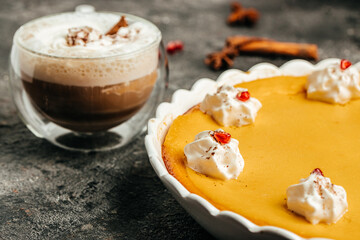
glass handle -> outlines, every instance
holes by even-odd
[[[159,63],[161,68],[164,68],[164,71],[162,71],[164,74],[165,88],[168,89],[169,83],[169,67],[168,58],[163,41],[160,42],[159,53]]]

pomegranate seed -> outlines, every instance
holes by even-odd
[[[167,44],[167,48],[166,49],[169,54],[171,54],[175,53],[176,49],[176,45],[172,42],[170,42]]]
[[[244,102],[248,100],[250,97],[250,93],[247,91],[243,91],[245,92],[238,93],[236,96],[237,99]]]
[[[313,174],[317,174],[323,176],[324,176],[323,172],[318,168],[316,168],[310,173]]]
[[[175,40],[176,47],[178,51],[182,51],[184,47],[184,46],[183,42],[182,42],[178,40],[176,42]]]
[[[344,59],[342,59],[340,63],[340,66],[341,70],[344,70],[351,66],[353,64],[349,61]]]
[[[221,144],[225,144],[229,143],[231,139],[231,135],[229,133],[220,131],[214,131],[213,136],[215,140]]]
[[[176,40],[177,41],[172,41],[168,42],[166,49],[167,53],[172,54],[173,54],[179,51],[182,51],[184,47],[184,45],[182,41]]]

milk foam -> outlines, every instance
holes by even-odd
[[[113,43],[99,44],[88,44],[85,46],[69,46],[66,41],[66,37],[69,28],[87,26],[92,28],[103,34],[112,28],[120,19],[120,15],[109,13],[83,13],[75,12],[73,13],[66,13],[45,17],[31,21],[20,28],[15,35],[14,40],[20,47],[14,51],[13,55],[12,63],[15,69],[20,69],[16,72],[24,79],[30,81],[34,78],[49,82],[67,85],[80,86],[103,86],[116,84],[129,81],[143,77],[155,71],[158,63],[158,44],[161,39],[161,33],[154,25],[144,20],[129,15],[125,15],[128,22],[129,26],[120,31],[130,33],[130,37],[118,40]]]

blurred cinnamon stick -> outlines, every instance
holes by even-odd
[[[121,27],[127,27],[128,25],[127,20],[126,22],[125,16],[121,16],[120,20],[104,35],[111,35],[116,34]]]

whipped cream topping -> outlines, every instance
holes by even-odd
[[[308,77],[306,86],[307,90],[307,97],[311,99],[331,103],[335,103],[344,104],[353,99],[360,98],[360,75],[358,71],[355,67],[351,66],[345,69],[342,69],[339,63],[334,63],[322,69],[315,71],[310,75]]]
[[[258,99],[251,97],[245,101],[240,100],[236,97],[243,92],[247,92],[247,89],[241,88],[236,88],[232,86],[228,85],[223,85],[218,88],[216,93],[212,95],[208,93],[200,105],[200,110],[205,113],[211,116],[220,124],[224,126],[241,126],[250,124],[254,122],[258,111],[262,106],[262,105]]]
[[[287,190],[287,207],[298,214],[304,216],[307,220],[313,224],[317,224],[320,222],[324,222],[328,224],[335,223],[346,213],[348,206],[346,192],[343,187],[332,184],[329,178],[324,177],[319,169],[315,169],[308,178],[299,180],[301,183],[290,186]]]
[[[239,151],[238,146],[239,142],[221,129],[214,131],[203,131],[196,135],[194,142],[187,144],[184,149],[184,152],[187,159],[187,165],[195,171],[212,177],[224,180],[235,179],[240,175],[244,167],[244,161]],[[228,136],[229,138],[226,144],[216,139],[216,134]]]
[[[104,57],[133,52],[150,45],[155,42],[160,40],[161,35],[159,30],[152,24],[146,21],[141,21],[134,19],[130,16],[126,16],[126,20],[129,22],[129,26],[121,28],[115,37],[109,36],[104,36],[98,41],[92,41],[88,44],[79,44],[75,46],[69,46],[66,39],[69,29],[84,29],[82,28],[92,29],[92,37],[98,38],[100,34],[104,35],[109,30],[119,21],[120,17],[118,14],[92,12],[88,13],[76,12],[72,13],[66,13],[40,18],[32,21],[22,26],[18,33],[18,40],[21,45],[30,50],[44,54],[59,57],[75,57],[79,58],[100,57]]]

